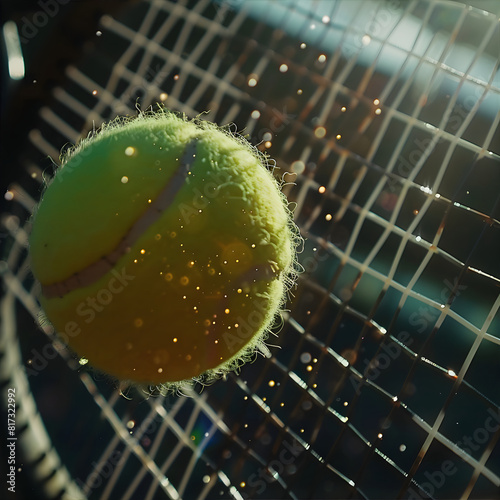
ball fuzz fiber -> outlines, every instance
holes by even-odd
[[[244,139],[205,121],[186,119],[165,110],[131,119],[115,120],[65,154],[34,215],[29,245],[33,273],[41,285],[40,302],[47,317],[61,337],[77,355],[87,358],[92,366],[121,380],[145,384],[172,384],[189,379],[208,380],[236,368],[257,350],[267,351],[264,341],[295,275],[295,257],[298,235],[284,196],[266,165],[265,158]]]

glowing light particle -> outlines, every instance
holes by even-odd
[[[317,138],[324,138],[326,134],[326,130],[325,128],[320,126],[315,129],[314,133]]]
[[[249,87],[255,87],[257,85],[258,81],[258,80],[255,74],[254,76],[250,76],[247,83]]]
[[[306,352],[305,352],[301,354],[300,358],[301,362],[305,364],[310,362],[311,361],[311,357],[310,353]]]
[[[294,161],[291,165],[291,171],[297,174],[301,174],[303,173],[305,169],[305,165],[303,161],[297,160],[298,161]]]

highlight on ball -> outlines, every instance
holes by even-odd
[[[189,120],[184,116],[162,109],[110,122],[61,156],[61,165],[43,193],[40,203],[33,216],[29,246],[32,271],[41,286],[40,301],[45,315],[61,338],[77,356],[88,359],[91,366],[125,383],[162,386],[166,390],[194,381],[208,383],[252,359],[257,351],[270,356],[265,342],[298,275],[296,252],[301,239],[279,182],[272,175],[268,158],[241,137],[202,119]]]

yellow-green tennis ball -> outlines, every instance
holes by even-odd
[[[94,136],[86,139],[62,158],[62,165],[45,191],[34,216],[30,244],[32,271],[41,284],[40,301],[47,317],[67,344],[94,367],[122,380],[153,384],[174,382],[200,377],[211,378],[234,368],[259,348],[266,350],[263,341],[280,307],[294,272],[297,234],[283,195],[260,155],[244,140],[203,121],[189,121],[169,112],[164,111],[110,123]]]

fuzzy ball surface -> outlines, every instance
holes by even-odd
[[[29,243],[32,272],[41,285],[40,301],[45,314],[63,340],[79,356],[86,358],[93,367],[121,380],[145,384],[168,384],[201,377],[214,378],[237,367],[259,348],[265,351],[264,341],[293,279],[297,233],[285,198],[261,155],[243,139],[202,120],[190,121],[173,113],[162,111],[128,120],[115,120],[68,152],[47,188],[33,217]]]

